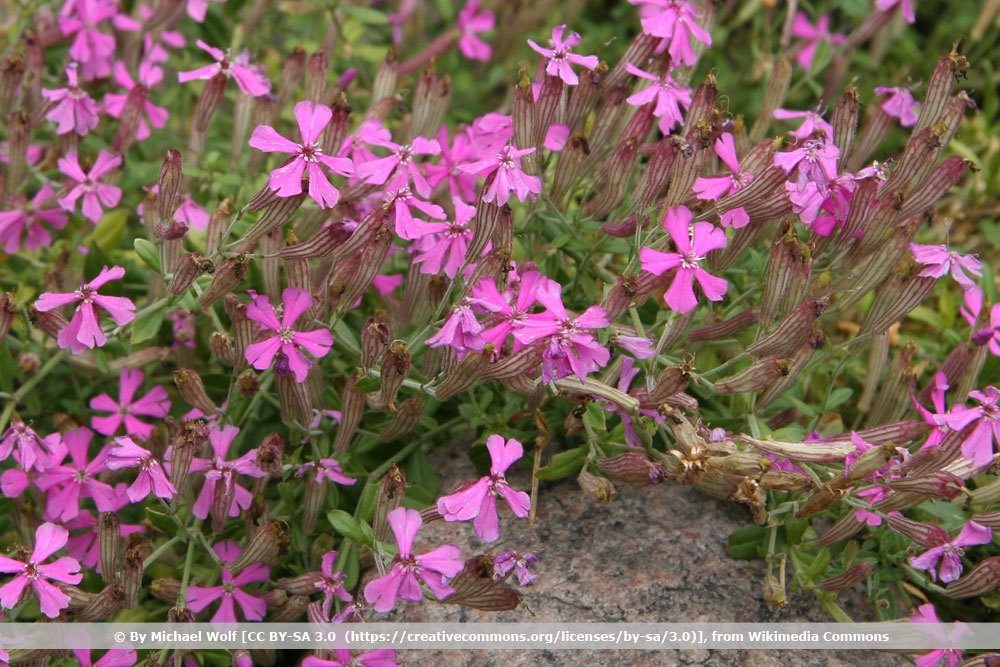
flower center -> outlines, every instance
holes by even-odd
[[[295,332],[292,328],[282,328],[278,333],[279,338],[281,339],[283,343],[292,343]]]
[[[315,142],[309,145],[301,145],[301,155],[305,161],[315,163],[319,162],[319,158],[323,153],[318,143]]]
[[[400,164],[403,165],[409,164],[412,160],[413,150],[410,145],[405,145],[398,148],[397,154]]]
[[[702,260],[704,260],[704,256],[699,256],[693,251],[687,251],[689,252],[680,253],[682,268],[691,269],[697,268]]]
[[[35,580],[39,578],[40,574],[34,561],[30,561],[25,564],[25,568],[23,572],[24,576],[31,580]]]
[[[77,289],[74,295],[84,303],[93,303],[93,298],[97,292],[88,286],[84,285]]]

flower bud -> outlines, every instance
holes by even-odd
[[[933,498],[951,500],[959,496],[966,487],[963,479],[945,470],[935,470],[919,476],[889,482],[889,486],[895,490],[908,493],[912,493]]]
[[[225,294],[235,288],[244,280],[249,263],[249,258],[247,254],[242,253],[234,257],[227,258],[216,271],[212,280],[199,297],[198,302],[199,308],[206,309]]]
[[[452,88],[450,76],[446,75],[438,79],[433,62],[423,69],[423,71],[417,82],[413,95],[412,112],[408,134],[411,138],[418,136],[432,136],[441,126],[451,100]]]
[[[816,539],[816,544],[824,547],[828,547],[848,539],[855,534],[860,531],[865,524],[857,519],[853,510],[843,517]]]
[[[372,241],[363,248],[360,254],[358,268],[348,277],[338,300],[340,309],[350,309],[370,286],[389,250],[393,237],[389,230],[383,227],[377,231]]]
[[[947,531],[933,524],[920,522],[905,518],[901,515],[892,515],[887,518],[888,525],[892,530],[909,538],[918,544],[926,548],[934,548],[949,541],[949,535]]]
[[[813,324],[825,311],[830,304],[826,299],[805,300],[797,306],[786,316],[772,333],[762,338],[747,348],[746,353],[751,356],[761,358],[766,356],[786,353],[794,349],[807,339],[813,328]]]
[[[29,318],[33,324],[53,338],[58,338],[60,331],[68,325],[68,320],[60,313],[54,310],[45,312],[38,311],[32,306],[28,306]]]
[[[960,181],[971,166],[970,162],[958,156],[950,156],[943,161],[927,178],[925,182],[918,189],[909,191],[900,211],[900,217],[904,219],[920,216],[944,196],[955,185]]]
[[[239,364],[239,356],[236,351],[234,340],[222,333],[218,332],[213,332],[210,337],[209,342],[209,347],[211,351],[211,356],[227,366],[233,367]]]
[[[614,457],[601,459],[597,461],[598,468],[610,478],[636,486],[645,486],[661,484],[667,473],[662,466],[650,460],[649,456],[643,452],[637,451],[630,451]]]
[[[627,83],[631,77],[625,66],[631,64],[640,66],[652,57],[660,42],[660,38],[641,32],[632,40],[612,72],[606,76],[605,86],[617,86]]]
[[[583,207],[584,214],[599,219],[606,217],[623,200],[631,171],[636,161],[638,142],[635,136],[630,136],[621,143],[605,160],[597,169],[595,192]],[[636,116],[652,117],[651,113],[640,109]]]
[[[1000,585],[1000,556],[987,559],[979,564],[967,574],[948,586],[945,593],[950,599],[963,599],[985,595],[997,590]]]
[[[262,210],[261,217],[247,229],[245,233],[241,236],[241,240],[246,243],[256,243],[269,234],[278,229],[291,218],[308,196],[307,191],[287,197],[261,198],[259,202],[261,208],[255,208],[251,200],[251,210]]]
[[[338,154],[349,131],[350,125],[350,115],[352,110],[342,90],[338,91],[335,98],[330,105],[332,116],[331,120],[321,135],[321,145],[323,152],[329,155],[334,155]]]
[[[818,584],[818,588],[823,591],[836,591],[845,590],[850,588],[857,583],[867,579],[877,569],[874,563],[870,561],[861,561],[851,566],[841,574],[836,576],[825,579]]]
[[[214,415],[219,413],[217,406],[208,395],[200,375],[192,369],[180,369],[174,372],[174,382],[182,398],[191,406],[197,408],[206,415]]]
[[[971,520],[978,524],[988,527],[995,531],[1000,530],[1000,512],[994,512],[992,513],[978,514],[973,516]]]
[[[605,503],[610,502],[617,498],[618,491],[608,478],[596,476],[585,469],[582,469],[577,478],[578,483],[585,496],[592,501],[599,503]]]
[[[674,167],[674,163],[683,152],[682,148],[689,146],[681,137],[673,135],[658,141],[643,172],[638,190],[638,210],[643,211],[649,208],[654,202],[659,194],[667,184]]]
[[[688,334],[688,340],[694,342],[717,340],[730,337],[756,323],[760,320],[760,308],[752,307],[743,310],[726,320],[721,320],[711,324],[707,324],[692,330]]]
[[[379,391],[368,396],[368,405],[376,410],[392,412],[396,411],[396,397],[409,371],[412,361],[405,342],[400,340],[392,342],[383,355],[380,375],[381,385]]]
[[[349,377],[341,394],[341,417],[339,427],[334,442],[334,453],[341,453],[346,451],[357,428],[361,421],[365,406],[365,393],[356,386],[360,378],[356,374]]]
[[[232,197],[230,196],[225,198],[220,202],[211,215],[209,221],[206,231],[205,244],[205,252],[207,256],[212,256],[219,252],[224,241],[233,214],[232,205]]]
[[[124,593],[125,607],[131,609],[137,607],[143,589],[142,582],[144,567],[144,558],[150,554],[149,543],[144,540],[132,545],[126,550],[121,569],[120,584]]]
[[[283,522],[272,521],[256,533],[250,540],[242,554],[229,564],[229,569],[235,576],[247,567],[258,562],[262,562],[268,565],[273,565],[286,550],[289,542],[289,537]]]
[[[489,241],[493,239],[498,229],[505,228],[513,228],[513,216],[512,209],[507,205],[498,206],[494,203],[484,202],[481,197],[477,204],[477,209],[474,221],[474,236],[469,245],[466,255],[467,259],[470,263],[478,259]],[[494,249],[498,248],[495,243]]]
[[[383,442],[388,442],[409,434],[418,423],[423,413],[424,401],[422,397],[416,396],[403,401],[393,419],[379,434],[379,439]]]
[[[102,578],[109,583],[115,580],[118,567],[118,561],[124,546],[120,530],[121,522],[117,512],[103,512],[99,514],[98,525],[98,546]]]
[[[301,47],[295,46],[283,59],[283,63],[278,90],[275,102],[275,109],[279,110],[285,107],[298,87],[306,61],[306,53]],[[310,91],[311,87],[307,82],[306,89]]]
[[[689,364],[667,366],[657,378],[655,386],[648,396],[650,402],[657,404],[664,402],[669,397],[687,389],[693,369]]]
[[[319,571],[309,571],[295,577],[287,578],[280,578],[275,582],[275,586],[285,591],[293,596],[301,596],[315,593],[317,590],[316,584],[321,582],[324,577]]]
[[[533,138],[532,143],[536,148],[535,157],[539,161],[544,147],[544,140],[552,124],[562,123],[562,117],[565,106],[565,85],[560,77],[545,74],[542,83],[538,96],[534,103],[533,130]]]
[[[310,601],[309,597],[302,595],[290,597],[284,604],[278,605],[272,605],[270,599],[268,602],[268,607],[274,607],[270,613],[270,621],[278,623],[282,623],[295,622],[301,619],[305,614]],[[234,666],[235,664],[236,655],[234,652]],[[252,665],[252,662],[247,662],[246,665]]]
[[[148,99],[149,90],[145,85],[137,84],[130,89],[127,96],[120,116],[118,120],[119,124],[117,132],[112,141],[112,151],[120,155],[124,154],[136,141],[136,135],[144,113],[144,109]]]
[[[193,128],[193,135],[203,137],[207,131],[211,118],[222,102],[227,82],[227,75],[220,73],[207,81],[198,100],[194,115]]]
[[[827,484],[813,492],[800,507],[798,511],[794,516],[798,519],[804,519],[814,515],[836,504],[842,500],[847,493],[847,489],[839,488]]]
[[[849,158],[846,162],[847,170],[851,172],[856,172],[870,159],[896,122],[894,118],[886,113],[882,107],[882,100],[879,100],[872,108],[865,122],[862,127]]]
[[[892,172],[882,188],[882,192],[887,193],[912,191],[920,185],[933,168],[944,147],[942,137],[932,128],[928,128],[912,135]]]
[[[379,542],[386,542],[390,531],[390,527],[386,517],[392,511],[402,505],[407,486],[406,477],[402,469],[394,464],[379,482],[372,526],[375,540]]]
[[[149,586],[149,591],[152,596],[160,600],[173,604],[175,603],[179,595],[181,582],[179,580],[167,577],[163,578],[154,579]]]
[[[596,119],[592,130],[588,137],[588,142],[591,149],[591,155],[595,156],[603,153],[604,149],[617,137],[631,113],[631,108],[626,101],[632,89],[624,84],[607,88],[607,93],[595,115]],[[538,121],[538,115],[536,110],[536,124]]]
[[[542,360],[543,348],[536,346],[529,346],[511,355],[498,360],[492,363],[483,371],[480,379],[484,381],[510,379],[534,371]]]

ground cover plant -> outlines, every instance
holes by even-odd
[[[551,484],[577,483],[582,502],[613,502],[620,485],[645,486],[653,504],[661,484],[684,484],[747,507],[747,526],[728,538],[731,557],[766,560],[765,599],[782,606],[791,592],[812,594],[835,620],[850,621],[837,599],[846,590],[863,591],[876,619],[994,621],[1000,605],[1000,429],[997,193],[1000,189],[998,3],[636,0],[632,3],[338,2],[68,0],[4,4],[0,69],[0,316],[1,604],[6,621],[373,621],[414,604],[455,604],[485,611],[518,610],[539,570],[561,567],[523,549],[497,549],[501,513],[531,523]],[[362,655],[330,650],[303,657],[266,651],[112,652],[93,664],[396,664],[395,651],[383,649]],[[439,480],[427,456],[442,447],[466,451],[481,472],[476,480]],[[441,521],[475,534],[482,547],[472,554],[420,536],[423,524]],[[13,651],[0,656],[10,664],[90,664],[90,654]],[[915,658],[922,666],[985,658],[938,650]]]

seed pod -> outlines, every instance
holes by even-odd
[[[400,340],[392,342],[383,355],[380,376],[381,383],[379,391],[368,396],[368,403],[370,407],[382,411],[395,412],[397,408],[395,401],[399,390],[408,374],[412,361],[405,342]]]
[[[788,459],[792,461],[823,463],[829,463],[842,461],[850,454],[857,449],[853,444],[847,443],[842,444],[825,442],[809,443],[795,443],[778,441],[767,439],[759,439],[746,435],[740,435],[739,440],[755,447],[760,450],[777,456],[782,459]]]
[[[618,495],[617,490],[613,484],[606,478],[597,476],[584,469],[579,474],[577,478],[578,483],[585,496],[592,501],[599,503],[606,503],[615,499]]]
[[[489,365],[489,356],[479,352],[472,352],[459,362],[454,368],[449,370],[446,376],[435,386],[435,395],[438,401],[444,401],[464,391],[473,385],[481,376],[483,372]]]
[[[158,180],[157,207],[160,222],[172,220],[178,204],[180,186],[182,178],[182,157],[180,151],[173,149],[168,149],[162,163]]]
[[[364,413],[365,403],[365,393],[356,386],[360,378],[356,373],[349,377],[341,394],[341,418],[337,434],[334,441],[334,453],[341,453],[347,449]]]
[[[948,145],[957,133],[967,110],[977,108],[974,100],[964,91],[960,91],[949,103],[939,120],[933,127],[938,135],[943,146]],[[925,165],[925,173],[929,173],[934,164]],[[923,185],[923,179],[919,182]]]
[[[159,578],[153,580],[149,587],[149,591],[152,596],[160,600],[173,604],[176,602],[180,592],[180,581],[172,578]]]
[[[213,262],[200,253],[192,252],[184,255],[180,258],[169,287],[169,291],[173,294],[182,294],[199,276],[215,271]]]
[[[1000,557],[992,557],[982,562],[967,574],[948,586],[945,593],[950,599],[963,599],[985,595],[1000,588]]]
[[[214,415],[219,412],[217,406],[207,394],[204,384],[199,374],[194,369],[180,369],[174,372],[174,382],[182,398],[191,406],[197,408],[207,415]]]
[[[934,125],[938,120],[948,103],[952,88],[957,80],[964,76],[969,67],[969,61],[963,56],[954,51],[940,59],[930,77],[918,120],[912,131],[914,135]]]
[[[939,165],[919,188],[908,192],[900,212],[900,217],[904,219],[921,216],[963,178],[966,172],[971,166],[970,162],[958,156],[950,156]]]
[[[379,542],[385,542],[390,532],[390,527],[386,517],[392,511],[401,506],[407,486],[406,477],[402,469],[394,464],[379,482],[372,527],[375,540]]]
[[[328,490],[325,481],[319,478],[314,468],[307,473],[303,502],[302,520],[300,526],[303,533],[307,535],[313,532],[319,515],[325,505]]]
[[[552,124],[561,123],[565,105],[564,94],[564,83],[560,77],[546,74],[544,78],[537,98],[534,103],[533,132],[533,138],[531,143],[536,149],[535,155],[540,156],[544,146],[544,140]]]
[[[99,514],[98,529],[98,545],[102,578],[109,583],[115,580],[118,567],[118,561],[124,545],[121,535],[121,520],[116,512],[103,512]]]
[[[236,366],[239,362],[239,357],[236,351],[235,344],[231,338],[220,332],[213,332],[210,337],[209,342],[209,347],[211,351],[211,356],[225,365],[232,367]]]
[[[82,609],[74,617],[75,622],[93,622],[110,618],[119,611],[127,607],[127,595],[121,586],[113,583],[106,587],[99,593]]]
[[[841,574],[836,576],[825,579],[818,584],[819,589],[825,591],[837,591],[849,589],[855,584],[868,578],[876,569],[875,563],[869,561],[861,561],[851,566]]]
[[[423,414],[424,402],[423,397],[415,396],[403,401],[391,422],[379,433],[379,437],[382,442],[388,442],[402,437],[411,433]]]
[[[300,47],[296,46],[289,53],[285,55],[278,89],[275,101],[275,109],[283,109],[297,88],[306,62],[306,52]],[[306,89],[312,88],[307,84]]]
[[[0,344],[9,332],[12,326],[15,314],[14,303],[14,295],[9,292],[0,293]]]
[[[715,384],[715,391],[722,394],[739,393],[746,391],[757,391],[763,389],[776,380],[787,374],[790,366],[790,359],[771,356],[759,360],[740,372],[719,380]]]
[[[275,586],[294,596],[301,596],[316,593],[317,589],[316,584],[320,583],[324,579],[323,575],[317,571],[309,571],[292,578],[280,578],[275,582]]]
[[[812,258],[812,249],[808,243],[800,242],[795,234],[793,226],[788,224],[783,235],[776,239],[772,247],[765,275],[765,285],[761,308],[761,325],[766,326],[786,313],[791,306],[800,302],[806,290],[811,276]]]
[[[833,129],[833,140],[839,151],[840,155],[839,159],[842,164],[846,164],[850,157],[858,127],[860,115],[860,102],[858,88],[851,84],[840,97],[832,115],[831,122]]]
[[[891,364],[881,384],[878,395],[866,423],[871,424],[884,423],[900,419],[910,406],[910,397],[915,393],[917,376],[911,366],[916,350],[916,346],[912,341],[901,349]]]
[[[225,294],[233,289],[244,280],[249,263],[249,255],[242,253],[235,257],[227,258],[216,271],[212,280],[199,297],[198,302],[199,308],[206,309]]]
[[[380,100],[391,96],[396,89],[398,76],[397,72],[398,60],[397,55],[394,48],[390,48],[381,62],[372,85],[371,96],[372,100]]]
[[[410,127],[408,133],[409,137],[433,135],[441,126],[451,101],[452,87],[450,75],[445,75],[439,79],[436,74],[433,62],[424,69],[414,91]]]
[[[305,90],[307,99],[311,100],[317,104],[321,101],[325,89],[329,63],[329,58],[327,52],[320,50],[310,54],[305,66]],[[387,93],[378,95],[379,98],[392,92],[393,85]]]
[[[250,540],[242,554],[228,565],[228,569],[235,575],[250,565],[261,562],[272,566],[286,550],[289,542],[289,537],[285,525],[279,521],[272,521],[256,533]]]
[[[913,239],[918,223],[917,219],[911,219],[894,226],[881,243],[873,241],[873,250],[858,262],[860,266],[844,287],[838,291],[837,307],[842,312],[859,301],[870,291],[881,284],[908,250],[908,245]]]
[[[223,199],[217,206],[211,215],[206,229],[205,246],[205,252],[207,256],[212,256],[219,252],[224,241],[233,214],[232,205],[232,197],[230,196]]]
[[[963,479],[950,472],[943,470],[935,470],[917,476],[899,480],[894,480],[888,483],[891,489],[903,492],[917,494],[928,497],[951,500],[959,496],[966,487]]]
[[[574,133],[581,130],[580,124],[592,106],[594,101],[603,90],[605,85],[605,80],[608,70],[607,64],[601,61],[593,71],[584,71],[579,74],[580,81],[578,85],[573,87],[570,93],[563,121]]]
[[[937,280],[933,278],[920,276],[921,268],[911,260],[904,259],[883,284],[876,289],[872,304],[858,334],[880,334],[886,331],[924,301],[930,294]]]
[[[454,592],[441,600],[442,604],[455,604],[483,611],[506,611],[515,609],[521,603],[521,594],[493,578],[491,569],[485,566],[483,557],[476,557],[466,561],[464,569],[450,582]]]
[[[391,337],[391,331],[386,321],[381,317],[376,315],[368,319],[361,332],[361,367],[366,370],[371,370],[384,353]]]
[[[138,605],[142,589],[142,579],[144,568],[144,557],[149,554],[149,544],[144,542],[138,545],[134,545],[126,550],[122,565],[120,581],[124,594],[125,607],[131,609]]]
[[[688,332],[688,340],[694,342],[717,340],[729,337],[747,328],[760,320],[760,308],[752,307],[743,310],[728,319],[711,324],[706,324]]]
[[[269,608],[272,608],[270,612],[270,618],[273,622],[284,623],[293,622],[297,621],[303,617],[310,602],[309,597],[304,595],[289,597],[282,605],[273,605],[271,600],[268,601]],[[234,653],[234,666],[236,663],[236,658],[237,654]],[[247,665],[252,665],[252,662],[246,662]]]
[[[657,379],[653,390],[649,392],[649,400],[657,404],[662,402],[668,397],[683,391],[687,388],[693,369],[689,364],[667,366],[660,374]]]
[[[855,534],[860,531],[864,524],[856,518],[854,511],[851,511],[817,538],[816,544],[825,547],[829,547],[844,540],[848,539]]]
[[[282,459],[285,448],[285,441],[278,433],[271,433],[266,436],[261,444],[257,449],[255,461],[258,468],[273,478],[279,478],[283,475],[282,463]]]
[[[758,482],[761,488],[786,492],[801,491],[808,490],[812,485],[812,481],[807,477],[797,472],[778,470],[768,470],[759,478]]]
[[[610,478],[636,486],[645,486],[661,484],[667,473],[662,466],[650,460],[649,456],[642,452],[636,451],[630,451],[617,456],[598,460],[598,468]]]
[[[783,557],[779,557],[777,563],[779,575],[775,576],[772,572],[771,567],[768,567],[763,586],[762,594],[766,602],[770,605],[776,607],[782,607],[788,604],[787,595],[785,585],[786,579],[785,570],[787,560]]]
[[[847,489],[837,488],[827,484],[812,493],[801,506],[795,517],[800,520],[814,515],[838,503],[847,493]]]
[[[275,365],[275,381],[282,418],[287,421],[299,421],[306,424],[312,416],[313,407],[309,392],[307,388],[308,381],[301,383],[296,380],[288,365],[287,357],[279,355]]]
[[[749,135],[751,142],[755,143],[759,141],[765,136],[772,121],[774,112],[782,105],[788,93],[793,71],[791,57],[785,56],[775,62],[765,90],[760,113]]]

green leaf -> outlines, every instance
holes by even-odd
[[[583,420],[594,429],[600,432],[606,431],[606,425],[605,412],[601,404],[591,401],[586,406],[586,413]]]
[[[765,528],[755,525],[749,525],[735,531],[730,535],[727,545],[727,552],[731,558],[742,560],[754,560],[762,557],[764,550],[763,543],[767,534]]]
[[[805,532],[809,527],[809,522],[806,520],[797,520],[793,518],[788,518],[784,523],[784,531],[787,542],[791,545],[795,545],[800,543]]]
[[[174,534],[177,530],[177,526],[168,515],[161,511],[150,507],[146,507],[145,512],[151,524],[159,530],[169,535]]]
[[[134,249],[142,261],[150,268],[158,274],[162,273],[160,263],[159,253],[155,244],[145,239],[137,238],[134,242]]]
[[[830,561],[830,551],[824,547],[816,556],[808,567],[804,570],[803,575],[808,581],[814,581],[821,576],[826,574],[829,569]]]
[[[157,334],[162,324],[166,311],[166,304],[163,305],[143,314],[132,323],[132,331],[131,342],[134,344],[140,343],[153,337]]]
[[[338,509],[327,512],[327,517],[331,524],[337,532],[356,543],[366,546],[370,548],[374,548],[375,543],[373,531],[367,523],[359,520],[347,512]]]
[[[405,470],[407,480],[410,485],[426,492],[430,494],[432,502],[437,495],[439,488],[437,476],[433,470],[422,448],[417,447],[409,457]]]
[[[388,19],[385,14],[376,10],[363,6],[341,3],[338,8],[345,14],[363,23],[370,25],[388,25]]]
[[[589,448],[585,446],[561,452],[551,457],[549,464],[538,470],[537,478],[547,480],[556,480],[564,478],[576,473],[582,466],[589,452]]]
[[[108,252],[117,246],[125,227],[128,217],[127,209],[115,209],[107,212],[102,216],[94,230],[85,239],[86,244],[94,244],[102,250]]]
[[[846,387],[842,387],[835,390],[831,393],[830,399],[826,407],[827,410],[831,410],[844,403],[850,398],[853,393],[853,389]]]
[[[366,376],[359,379],[355,384],[355,388],[361,391],[368,393],[378,391],[381,386],[380,380]]]

